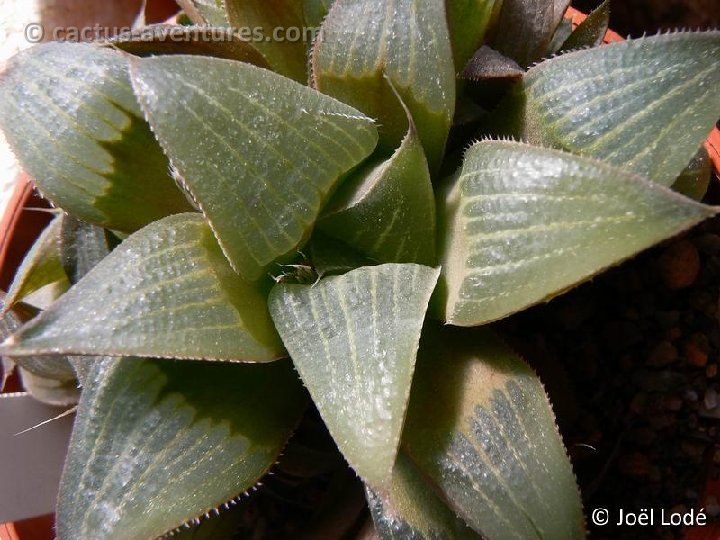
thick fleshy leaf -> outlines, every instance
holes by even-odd
[[[303,0],[304,9],[304,15],[306,24],[311,28],[319,28],[335,0]]]
[[[562,9],[555,4],[561,4],[563,0],[503,0],[497,24],[498,29],[491,44],[494,49],[511,58],[524,68],[541,57],[548,46],[562,17],[556,15],[556,9]]]
[[[198,25],[209,25],[219,27],[223,27],[229,25],[223,4],[223,0],[176,0],[178,4],[193,22]]]
[[[44,194],[56,204],[80,218],[110,228],[130,232],[167,215],[190,210],[190,206],[168,173],[168,162],[142,116],[129,82],[126,59],[118,52],[88,44],[54,42],[33,47],[17,55],[0,78],[0,124],[16,156]]]
[[[303,412],[305,401],[304,393],[288,361],[264,365],[244,365],[121,358],[102,360],[94,366],[81,398],[60,491],[56,524],[58,540],[74,540],[154,538],[229,501],[255,484],[274,462]]]
[[[478,81],[498,79],[521,79],[525,72],[515,61],[487,46],[481,46],[475,53],[471,59],[466,65],[461,78]]]
[[[77,380],[74,376],[70,379],[62,380],[40,376],[19,366],[18,367],[21,378],[23,387],[34,399],[46,404],[56,406],[68,406],[77,404],[80,397],[80,391]]]
[[[513,96],[499,111],[498,122],[505,125],[514,124],[514,134],[532,143],[552,146],[604,160],[647,177],[665,186],[670,186],[686,166],[712,128],[720,110],[720,66],[720,31],[667,34],[615,43],[601,47],[573,52],[546,61],[530,69]],[[511,123],[508,115],[516,115]]]
[[[179,214],[153,223],[127,239],[48,309],[5,342],[1,352],[10,356],[50,354],[129,356],[140,355],[153,357],[245,361],[269,361],[283,356],[284,352],[264,304],[266,285],[246,282],[231,269],[219,248],[210,229],[199,214]]]
[[[699,201],[703,199],[708,189],[712,175],[713,165],[707,150],[703,145],[672,186],[672,189],[687,196]]]
[[[68,278],[63,268],[60,252],[60,234],[63,216],[59,214],[51,222],[37,239],[17,270],[4,302],[4,309],[10,309],[17,302],[22,300],[30,294],[47,285],[58,283],[61,291],[69,286]]]
[[[438,270],[413,264],[387,264],[354,270],[344,275],[325,278],[315,285],[277,285],[270,294],[269,304],[273,320],[298,370],[330,432],[349,463],[371,487],[383,486],[388,483],[395,458],[405,413],[420,334],[429,299],[438,277]]]
[[[422,146],[411,123],[411,127],[401,145],[389,159],[378,163],[372,163],[356,172],[342,184],[318,222],[318,227],[326,233],[345,242],[370,257],[382,262],[415,263],[427,265],[435,264],[435,204],[430,175]]]
[[[329,275],[342,274],[364,266],[372,266],[380,263],[358,252],[347,244],[319,231],[315,231],[311,239],[308,244],[308,255],[314,269],[318,276],[322,277]]]
[[[111,252],[107,232],[102,228],[78,220],[68,215],[63,215],[60,229],[60,256],[63,268],[71,284],[75,284]]]
[[[572,21],[568,19],[563,19],[557,27],[544,56],[550,56],[559,52],[563,45],[570,37],[573,31]]]
[[[475,51],[481,47],[487,32],[499,15],[503,0],[446,0],[447,15],[456,73],[461,72]]]
[[[114,47],[138,56],[149,56],[159,54],[192,54],[209,56],[247,62],[262,67],[268,67],[267,63],[263,56],[249,41],[227,27],[190,26],[163,24],[157,24],[144,27],[140,29],[120,34],[108,40],[106,45]]]
[[[584,522],[580,497],[570,463],[555,425],[554,417],[541,383],[529,367],[505,347],[487,330],[466,330],[443,328],[423,339],[401,448],[463,519],[484,537],[495,539],[541,538],[557,540],[576,540],[584,537]]]
[[[715,214],[714,208],[698,204],[661,186],[601,162],[559,151],[506,141],[484,141],[468,149],[463,166],[440,210],[444,214],[442,295],[446,320],[454,325],[471,326],[498,319],[547,299],[663,240],[670,237]]]
[[[4,392],[4,390],[8,380],[15,370],[15,365],[12,361],[5,357],[1,357],[0,360],[0,393]]]
[[[444,2],[440,0],[419,3],[412,0],[337,0],[325,20],[313,51],[312,67],[314,87],[355,107],[379,121],[381,136],[380,147],[387,152],[394,151],[405,136],[408,126],[406,113],[395,91],[410,110],[432,171],[439,166],[453,117],[455,97],[455,76]]]
[[[601,45],[608,30],[610,17],[610,0],[605,0],[597,8],[590,13],[584,21],[582,21],[563,44],[561,50],[570,50]]]
[[[303,242],[328,194],[343,174],[371,153],[377,141],[377,133],[372,121],[348,106],[272,72],[245,63],[195,56],[167,56],[132,61],[131,69],[134,85],[155,132],[191,194],[203,211],[233,267],[247,279],[258,279],[275,259],[290,254]]]
[[[79,396],[78,385],[74,369],[67,358],[56,356],[34,356],[14,358],[3,356],[3,368],[17,365],[21,375],[24,388],[36,399],[52,405],[67,405],[76,403]],[[26,310],[24,305],[20,304],[14,309],[2,306],[2,316],[0,316],[0,339],[5,339],[18,330],[26,319],[31,316],[30,310]],[[4,304],[4,298],[0,304]]]
[[[262,35],[262,39],[253,39],[253,44],[264,57],[272,70],[302,83],[307,82],[307,51],[314,37],[305,23],[304,4],[303,0],[224,0],[227,17],[232,27],[252,29]]]
[[[369,508],[381,540],[409,539],[468,540],[481,538],[461,520],[448,507],[433,491],[408,457],[401,451],[398,455],[393,474],[391,487],[388,495],[378,494],[367,488],[367,496]]]

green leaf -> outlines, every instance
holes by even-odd
[[[319,231],[315,231],[311,239],[308,244],[309,256],[313,267],[318,276],[323,277],[327,275],[339,274],[343,274],[363,266],[371,266],[379,264],[378,261],[373,260],[361,254],[345,243]]]
[[[525,70],[518,65],[515,61],[487,46],[481,46],[475,53],[471,59],[466,65],[461,78],[479,81],[497,79],[519,79],[524,76]]]
[[[107,41],[107,46],[115,47],[135,55],[144,57],[159,54],[191,54],[215,57],[241,61],[264,67],[269,66],[261,53],[246,39],[226,27],[190,26],[163,24],[155,24],[117,35]]]
[[[170,532],[168,532],[166,536],[175,540],[235,540],[237,537],[237,532],[247,520],[247,511],[244,505],[236,505],[230,506],[228,503],[229,508],[219,509],[219,513],[213,512],[199,520],[192,521]]]
[[[368,505],[381,540],[408,539],[447,539],[468,540],[481,538],[459,519],[431,489],[405,454],[401,451],[398,456],[393,473],[390,494],[386,496],[376,493],[367,487]]]
[[[573,31],[572,21],[568,19],[563,19],[557,28],[546,51],[545,56],[550,56],[559,52],[563,45],[571,35]]]
[[[407,116],[401,101],[408,106],[431,168],[434,172],[439,166],[453,117],[455,97],[455,78],[451,48],[443,0],[418,3],[411,0],[337,0],[324,22],[313,50],[312,63],[314,85],[321,91],[352,105],[378,121],[381,127],[380,149],[389,153],[396,149],[408,130]],[[395,95],[395,88],[400,96],[400,100]]]
[[[5,377],[7,368],[17,365],[25,388],[34,398],[49,404],[62,406],[77,403],[79,392],[74,369],[67,358],[55,356],[34,356],[14,358],[3,356],[3,372]],[[32,316],[29,310],[25,311],[25,305],[18,305],[15,309],[11,309],[5,303],[6,299],[1,299],[2,313],[0,317],[0,339],[5,339],[18,330],[26,319]],[[0,387],[4,387],[5,378],[2,379]]]
[[[65,274],[69,279],[71,284],[75,284],[86,274],[110,253],[106,231],[101,228],[78,220],[68,215],[63,215],[60,227],[60,257]]]
[[[562,17],[556,15],[556,9],[562,9],[554,5],[564,3],[557,0],[503,0],[497,24],[498,29],[490,45],[502,54],[511,58],[523,67],[526,67],[541,57],[548,46]]]
[[[70,406],[78,403],[80,396],[80,391],[77,381],[74,376],[69,379],[60,380],[56,378],[44,377],[22,367],[18,365],[23,387],[35,400],[54,406]],[[63,360],[68,365],[67,360],[55,358],[54,361]]]
[[[376,144],[377,134],[371,120],[346,105],[274,73],[243,63],[203,57],[167,56],[132,61],[131,70],[136,91],[155,131],[190,192],[207,218],[224,252],[235,269],[248,279],[258,279],[275,259],[293,253],[307,236],[326,198],[342,174],[368,156]]]
[[[88,44],[68,43],[46,43],[19,53],[0,78],[0,124],[16,156],[44,194],[57,205],[84,220],[114,229],[130,232],[167,215],[190,210],[190,206],[168,173],[168,162],[142,116],[130,86],[126,59],[117,52]]]
[[[597,8],[590,13],[584,21],[580,23],[577,27],[563,44],[561,50],[565,51],[570,50],[598,46],[603,43],[604,37],[608,30],[610,18],[610,0],[604,0]]]
[[[89,540],[98,538],[131,539],[156,537],[229,501],[255,484],[274,462],[304,410],[304,393],[287,361],[264,365],[240,365],[122,358],[99,361],[93,369],[81,399],[60,489],[56,525],[59,540]]]
[[[510,115],[514,114],[514,134],[532,143],[552,146],[604,160],[647,177],[665,186],[670,186],[689,162],[713,126],[720,109],[720,71],[717,60],[720,56],[720,31],[668,34],[616,43],[597,48],[573,52],[543,62],[529,71],[513,97],[499,112],[498,119],[504,125],[510,125]]]
[[[265,306],[266,284],[247,282],[232,271],[206,223],[199,214],[179,214],[153,223],[127,239],[48,309],[4,343],[1,353],[13,356],[47,354],[102,355],[115,356],[144,356],[170,358],[247,361],[269,361],[283,356],[284,352]]]
[[[58,214],[37,239],[30,250],[26,255],[16,273],[4,302],[4,309],[9,309],[29,295],[47,285],[58,283],[61,291],[66,289],[69,285],[68,278],[61,263],[60,248],[60,233],[63,216]]]
[[[475,51],[481,47],[488,31],[495,22],[500,12],[504,0],[447,0],[446,4],[448,24],[452,46],[455,69],[456,73],[461,72]]]
[[[401,449],[435,486],[458,514],[483,537],[496,539],[540,538],[558,540],[584,539],[584,522],[580,498],[571,466],[556,427],[552,411],[541,383],[529,367],[505,347],[487,330],[465,330],[445,328],[429,338],[423,340]]]
[[[429,170],[422,147],[411,121],[411,126],[401,145],[390,158],[379,163],[371,163],[355,172],[342,184],[318,222],[318,227],[326,233],[345,242],[370,257],[382,262],[415,263],[427,265],[435,265],[435,203]]]
[[[716,214],[716,209],[696,203],[654,183],[601,162],[558,151],[508,141],[485,141],[476,144],[467,151],[464,164],[441,207],[444,214],[442,283],[445,293],[439,297],[444,304],[447,323],[463,326],[472,326],[498,319],[554,296],[609,267]]]
[[[672,186],[673,190],[683,194],[698,201],[702,200],[707,192],[712,176],[713,165],[708,152],[704,146],[702,146]]]
[[[304,0],[304,17],[307,25],[312,28],[319,28],[327,15],[335,0]]]
[[[10,377],[13,373],[15,369],[15,364],[9,359],[3,356],[0,360],[0,393],[4,392],[7,382]]]
[[[307,82],[307,52],[314,36],[306,26],[303,1],[297,0],[224,0],[228,20],[233,28],[241,28],[252,29],[262,35],[262,39],[253,39],[253,44],[265,58],[272,70],[302,83]]]
[[[420,333],[429,299],[437,279],[438,271],[427,267],[410,264],[388,264],[379,266],[359,268],[344,275],[325,278],[315,285],[277,285],[269,297],[270,313],[298,370],[330,432],[348,461],[362,478],[374,488],[388,483],[397,450],[410,388]]]
[[[175,0],[178,4],[192,21],[195,25],[207,25],[219,27],[223,27],[229,25],[223,4],[223,0]]]

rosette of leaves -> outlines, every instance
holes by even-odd
[[[717,213],[699,201],[708,182],[707,158],[698,151],[720,112],[720,32],[678,32],[597,47],[607,26],[607,5],[573,33],[561,19],[568,2],[553,0],[484,0],[188,1],[181,3],[195,24],[214,26],[223,40],[207,41],[208,26],[174,28],[187,39],[168,42],[166,28],[148,28],[103,44],[42,44],[15,57],[0,79],[0,123],[17,156],[44,195],[62,211],[29,253],[5,300],[3,355],[28,375],[28,389],[41,400],[80,401],[58,501],[57,532],[59,539],[154,538],[187,527],[190,537],[231,538],[272,472],[351,468],[361,481],[376,533],[380,538],[581,538],[586,534],[580,495],[541,381],[488,325],[556,295]],[[353,537],[363,503],[337,509],[360,484],[352,481],[332,488],[337,504],[310,507],[306,537]],[[314,42],[247,41],[226,28],[303,27],[321,24]],[[303,427],[316,410],[338,449],[315,452]],[[51,304],[32,307],[34,293],[51,286]]]

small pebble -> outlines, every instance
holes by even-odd
[[[650,354],[647,361],[647,364],[654,367],[661,367],[666,366],[676,361],[678,357],[678,352],[675,346],[674,346],[668,341],[661,341]]]
[[[716,390],[713,388],[709,388],[706,392],[704,398],[704,406],[708,411],[712,410],[716,408],[718,404],[718,396]]]
[[[676,396],[667,396],[664,400],[664,409],[672,411],[678,411],[682,409],[683,405],[683,401],[680,397]]]
[[[650,475],[652,467],[648,459],[645,455],[636,452],[632,454],[621,457],[619,463],[620,472],[624,475],[635,477],[646,477]]]
[[[674,290],[682,289],[688,287],[694,283],[697,278],[700,268],[700,258],[696,247],[689,240],[681,240],[674,243],[666,249],[660,258],[660,272],[663,282],[667,288]]]
[[[684,349],[684,355],[686,359],[689,364],[698,367],[703,367],[707,364],[708,360],[708,356],[699,346],[693,339],[685,344]]]

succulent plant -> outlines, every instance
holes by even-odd
[[[581,498],[543,386],[531,368],[487,325],[549,299],[717,213],[701,202],[710,172],[700,146],[720,112],[720,32],[678,32],[599,46],[607,26],[607,3],[573,32],[563,17],[568,0],[224,0],[180,1],[193,26],[150,26],[101,43],[46,43],[17,55],[0,78],[0,124],[22,165],[58,211],[21,266],[4,303],[4,356],[16,364],[30,393],[48,402],[79,405],[57,504],[58,539],[145,538],[174,534],[213,538],[231,537],[266,478],[299,458],[293,445],[316,410],[352,471],[361,479],[379,538],[581,538],[586,534]],[[319,24],[314,40],[279,39],[278,28],[304,30]],[[334,536],[351,538],[356,514]],[[53,301],[31,305],[41,288]],[[314,516],[340,511],[327,506],[308,510]],[[310,528],[304,537],[333,537]]]

